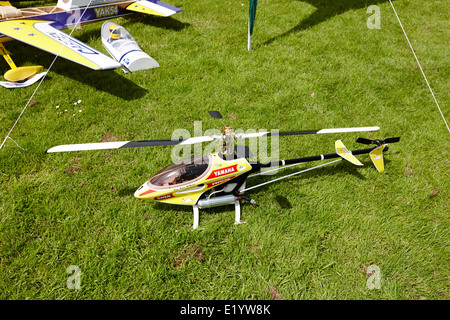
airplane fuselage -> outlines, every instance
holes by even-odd
[[[19,9],[24,15],[14,17],[7,19],[0,19],[0,21],[20,19],[25,20],[34,20],[37,18],[40,20],[52,21],[52,27],[61,30],[74,27],[78,24],[81,25],[132,14],[134,13],[125,8],[136,1],[121,1],[123,2],[111,3],[87,8],[80,8],[77,10],[66,11],[55,6],[43,7],[35,8]],[[0,34],[0,42],[5,42],[13,39],[2,34]]]
[[[139,2],[135,0],[127,1],[114,1],[96,2],[89,6],[81,7],[74,7],[67,10],[57,6],[52,6],[28,8],[16,9],[10,12],[8,18],[0,18],[0,22],[8,20],[35,20],[37,19],[52,22],[51,26],[57,29],[61,30],[81,25],[92,23],[113,18],[121,17],[135,13],[126,8],[135,3]],[[0,42],[5,42],[13,39],[5,35],[0,33]],[[167,4],[156,1],[147,1],[144,2],[156,3],[166,6],[172,9],[173,7]],[[146,9],[150,11],[152,9]]]

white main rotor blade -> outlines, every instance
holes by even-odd
[[[184,139],[172,140],[173,139],[155,140],[132,141],[110,142],[91,143],[79,144],[75,144],[61,145],[53,147],[47,150],[47,153],[62,152],[76,151],[99,150],[112,149],[127,148],[140,147],[157,146],[178,145],[182,145],[191,144],[212,141],[222,137],[220,136],[203,136],[199,137],[196,137]]]
[[[254,138],[266,136],[278,136],[297,135],[320,134],[334,133],[355,132],[372,131],[376,131],[380,129],[380,127],[375,126],[373,127],[360,127],[340,128],[336,128],[316,130],[303,131],[287,132],[281,132],[277,133],[269,132],[264,132],[236,134],[235,136],[237,139]]]
[[[222,139],[224,137],[220,135],[213,135],[209,136],[203,136],[184,139],[177,139],[150,140],[134,141],[108,142],[60,145],[50,148],[47,153],[76,151],[99,150],[140,147],[159,146],[192,144],[206,142]],[[246,133],[236,133],[235,138],[239,139],[254,138],[266,136],[277,136],[298,135],[317,134],[336,133],[351,132],[374,131],[379,130],[379,127],[353,127],[351,128],[339,128],[303,131],[287,132],[280,132],[276,133],[270,132]]]

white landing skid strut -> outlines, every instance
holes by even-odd
[[[236,225],[246,223],[245,221],[241,221],[241,209],[240,200],[235,199],[237,200],[234,201],[235,211],[235,220],[234,224]],[[194,205],[193,208],[194,219],[193,220],[193,230],[194,230],[198,229],[199,223],[199,213],[200,209],[198,205]]]

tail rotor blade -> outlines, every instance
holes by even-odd
[[[358,143],[367,144],[365,145],[374,144],[379,146],[381,145],[389,143],[393,143],[398,142],[400,141],[400,137],[388,138],[384,140],[372,140],[364,138],[359,137],[356,141]]]
[[[364,138],[359,137],[356,141],[358,143],[365,144],[370,145],[368,144],[373,144],[374,142],[372,140]]]
[[[395,143],[400,141],[400,137],[395,137],[393,138],[389,138],[384,140],[385,143]]]

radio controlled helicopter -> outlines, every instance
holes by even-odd
[[[109,142],[61,145],[50,148],[46,153],[90,150],[94,150],[158,146],[194,144],[219,140],[223,143],[220,152],[197,156],[176,162],[163,169],[139,187],[133,195],[138,198],[157,201],[171,204],[192,206],[194,215],[193,229],[197,229],[199,222],[199,209],[228,205],[235,205],[235,224],[241,223],[240,214],[240,200],[246,200],[253,204],[257,203],[246,195],[246,191],[292,176],[334,163],[343,159],[359,166],[363,165],[354,155],[369,154],[372,161],[379,173],[384,171],[383,152],[388,150],[387,143],[399,142],[400,138],[391,138],[384,140],[371,140],[358,137],[357,142],[365,144],[375,144],[371,148],[349,151],[339,139],[335,143],[335,153],[326,154],[264,163],[250,163],[247,159],[251,157],[251,153],[248,147],[244,145],[234,145],[234,141],[238,140],[278,135],[279,136],[321,134],[350,132],[377,131],[380,127],[359,127],[271,133],[272,132],[237,133],[230,127],[226,126],[221,119],[223,126],[221,135],[202,136],[183,139],[175,139]],[[334,158],[338,159],[256,185],[246,188],[246,179],[265,173],[261,170],[273,167],[279,169],[313,161],[318,161]],[[216,111],[209,111],[213,118],[222,119],[220,112]]]
[[[0,0],[0,52],[11,68],[4,75],[5,79],[12,82],[25,81],[39,72],[44,66],[33,66],[17,67],[4,47],[3,42],[15,39],[43,50],[62,57],[95,70],[111,70],[123,66],[118,62],[60,30],[85,24],[123,16],[137,12],[153,15],[168,17],[182,10],[160,1],[156,0],[59,0],[56,6],[51,6],[19,9],[13,6],[9,2]]]

